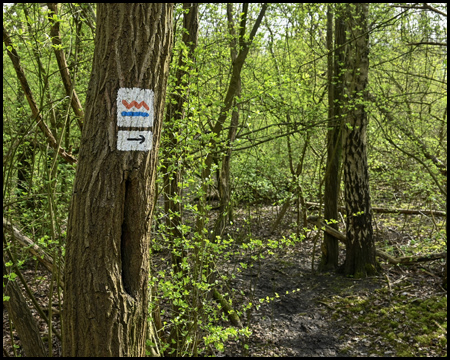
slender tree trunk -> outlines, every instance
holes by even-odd
[[[66,256],[63,322],[63,356],[145,356],[145,341],[149,336],[148,316],[149,288],[149,246],[157,157],[168,74],[168,67],[172,44],[172,26],[173,4],[126,3],[122,4],[98,4],[93,69],[87,95],[85,120],[68,224]]]
[[[30,310],[19,286],[17,280],[7,280],[3,277],[3,291],[4,295],[9,296],[9,300],[3,302],[14,325],[18,333],[26,356],[29,357],[46,357],[46,349],[40,335],[38,325]],[[3,274],[4,276],[8,274],[5,264],[5,259],[3,259]]]
[[[346,259],[344,265],[344,272],[355,277],[364,277],[375,273],[377,269],[372,223],[372,212],[370,198],[366,143],[366,134],[368,120],[364,102],[367,98],[366,88],[368,81],[369,59],[368,36],[367,29],[368,3],[347,4],[346,19],[349,44],[346,48],[345,62],[346,68],[345,76],[346,116],[344,128],[344,167],[345,197],[347,217],[346,221],[347,229]]]
[[[34,149],[32,137],[29,133],[31,129],[30,125],[24,120],[19,126],[19,130],[22,141],[17,152],[18,156],[17,171],[17,188],[19,191],[18,195],[19,199],[29,197],[31,192],[32,187],[33,159]],[[17,107],[23,119],[27,118],[25,111],[25,98],[24,93],[19,82],[17,90]],[[19,202],[19,206],[24,210],[33,208],[33,202],[31,199],[25,200]]]
[[[234,102],[234,99],[239,88],[241,70],[244,64],[252,43],[267,9],[268,5],[266,2],[261,7],[260,12],[247,39],[243,39],[246,31],[247,15],[245,8],[249,7],[244,5],[244,14],[241,19],[240,27],[239,42],[240,49],[234,62],[233,60],[230,80],[227,92],[224,99],[224,104],[220,110],[218,119],[212,129],[212,131],[219,139],[225,122],[228,117],[229,112]],[[204,180],[210,176],[212,165],[215,159],[216,155],[210,152],[205,159],[205,168],[201,175]],[[210,146],[214,147],[216,141],[212,141]]]
[[[324,218],[333,228],[338,229],[337,221],[338,217],[338,203],[340,188],[341,176],[340,172],[342,145],[342,123],[341,116],[342,112],[343,74],[343,48],[338,48],[345,43],[345,25],[341,16],[339,16],[339,11],[336,11],[335,26],[335,46],[337,49],[334,53],[330,52],[328,56],[328,123],[327,146],[327,160],[325,177],[324,208]],[[324,243],[322,247],[322,255],[320,269],[324,271],[337,268],[339,251],[338,240],[331,235],[325,232],[324,237]],[[327,46],[330,51],[333,47],[333,32],[332,28],[333,18],[333,14],[329,6],[327,14]]]
[[[58,14],[57,3],[47,3],[49,11],[49,20],[52,25],[50,33],[55,54],[63,83],[66,93],[70,100],[72,108],[77,118],[78,125],[81,131],[83,126],[84,114],[82,106],[72,82],[69,71],[64,52],[61,46],[61,41],[59,21],[53,20],[53,16]]]
[[[183,27],[187,32],[183,32],[183,42],[188,50],[187,58],[183,55],[183,51],[180,51],[176,76],[176,81],[170,101],[168,101],[164,131],[167,137],[167,143],[163,150],[164,158],[164,202],[166,218],[167,233],[173,245],[177,239],[181,239],[182,235],[180,228],[182,218],[181,195],[181,186],[180,188],[181,176],[180,161],[181,153],[177,148],[180,131],[180,123],[186,116],[184,105],[189,94],[187,90],[182,90],[188,87],[189,75],[186,68],[191,66],[198,40],[198,3],[185,3],[183,6],[184,10],[189,12],[184,13],[184,23]],[[182,256],[172,255],[173,261],[178,268]],[[179,249],[177,252],[181,254],[183,250]]]
[[[221,236],[227,223],[230,219],[231,209],[230,203],[231,199],[230,166],[232,151],[232,145],[236,137],[237,130],[239,119],[239,105],[237,105],[235,99],[233,99],[234,107],[232,111],[230,127],[228,132],[226,153],[223,159],[219,173],[218,185],[220,201],[219,215],[214,228],[213,239],[217,236]],[[232,38],[230,48],[231,61],[233,64],[236,60],[238,55],[237,46],[237,40],[234,27],[233,14],[233,4],[227,4],[227,10],[228,26],[229,32]],[[236,89],[235,97],[239,97],[241,93],[241,79],[239,73]],[[241,23],[241,31],[245,29],[245,23]],[[248,11],[245,8],[245,13]]]
[[[187,276],[181,265],[185,254],[183,243],[183,235],[180,229],[182,224],[182,189],[180,185],[182,178],[182,153],[179,148],[178,141],[186,116],[185,104],[189,97],[189,77],[193,62],[198,40],[198,17],[199,3],[184,3],[183,28],[187,31],[183,31],[182,40],[187,50],[187,57],[184,48],[180,50],[175,82],[171,97],[168,102],[164,127],[167,141],[163,149],[164,163],[164,204],[166,219],[166,234],[170,240],[172,255],[172,262],[175,274],[181,274],[183,278]],[[183,334],[188,332],[189,321],[173,327],[168,341],[169,346],[166,350],[166,355],[178,356],[186,338]],[[174,304],[174,312],[183,316],[185,310]]]
[[[9,35],[4,26],[3,28],[3,41],[6,46],[6,51],[12,62],[18,78],[20,82],[25,95],[27,99],[34,118],[35,118],[37,124],[45,136],[47,141],[51,147],[57,150],[62,158],[63,158],[71,164],[78,162],[73,156],[60,147],[54,135],[46,123],[45,123],[40,110],[33,96],[23,69],[21,65],[20,58],[15,48],[14,48]]]

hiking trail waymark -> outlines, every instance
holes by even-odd
[[[117,139],[117,149],[123,151],[149,151],[152,147],[152,132],[148,130],[153,126],[153,107],[154,95],[153,91],[149,89],[131,88],[119,88],[117,98],[117,124],[119,128]],[[119,129],[122,128],[133,128],[133,130],[125,129]]]

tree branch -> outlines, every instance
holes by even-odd
[[[421,42],[417,42],[405,44],[408,46],[421,45],[430,45],[443,46],[447,47],[447,43],[433,42],[428,42],[425,41]]]
[[[50,10],[48,17],[49,20],[52,25],[50,33],[54,51],[57,61],[61,76],[62,81],[66,91],[66,95],[70,98],[71,105],[73,110],[77,117],[77,120],[80,130],[82,130],[84,118],[84,113],[82,106],[75,89],[72,83],[67,64],[64,52],[61,47],[62,42],[61,41],[59,26],[59,21],[55,21],[52,16],[57,14],[57,3],[48,3],[47,5]]]
[[[20,59],[17,52],[13,46],[9,35],[4,26],[3,29],[3,41],[6,45],[7,53],[11,60],[23,90],[25,94],[33,115],[37,122],[37,124],[44,134],[50,146],[58,151],[62,158],[71,164],[77,163],[77,159],[72,154],[68,153],[62,148],[59,145],[47,124],[45,123],[29,86],[22,67],[21,68]]]

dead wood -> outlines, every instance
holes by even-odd
[[[213,291],[213,295],[215,299],[219,302],[222,307],[225,314],[226,314],[233,325],[239,328],[243,328],[243,326],[241,322],[239,317],[236,312],[231,306],[225,298],[215,289]]]
[[[29,238],[21,233],[20,231],[4,218],[3,219],[3,228],[14,237],[20,245],[34,256],[45,268],[51,272],[55,271],[54,266],[54,261],[52,257],[45,252],[42,248],[37,245]],[[61,275],[60,284],[61,288],[64,288],[64,284]],[[61,267],[61,274],[63,274],[63,264]]]
[[[442,216],[446,216],[446,211],[428,210],[405,209],[386,208],[380,207],[372,207],[372,211],[378,213],[395,213],[413,215],[427,215]],[[319,208],[322,204],[310,202],[305,202],[309,209]],[[345,207],[339,205],[338,209],[345,212]]]
[[[386,260],[391,264],[398,264],[409,265],[414,264],[419,262],[430,261],[445,258],[447,253],[440,253],[425,255],[400,257],[396,258],[382,251],[377,249],[376,251],[376,255]],[[320,229],[335,237],[337,239],[346,244],[347,240],[345,235],[328,225],[322,220],[315,216],[310,216],[307,221],[315,225]]]

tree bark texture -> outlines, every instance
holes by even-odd
[[[332,222],[338,220],[338,203],[340,188],[341,177],[340,169],[341,165],[342,143],[342,112],[343,90],[343,68],[344,54],[342,46],[345,42],[345,24],[339,10],[337,10],[335,19],[334,42],[336,50],[334,54],[330,52],[328,59],[328,91],[329,95],[328,108],[327,161],[325,179],[324,204],[324,218],[329,222],[331,227],[338,229],[337,223]],[[320,267],[324,271],[337,268],[339,251],[338,240],[331,235],[325,232],[324,237],[324,245],[322,248],[322,257]],[[327,16],[327,42],[329,50],[332,50],[332,41],[333,33],[332,28],[333,18],[333,14],[329,8]]]
[[[97,4],[97,29],[92,73],[87,95],[85,121],[82,135],[79,159],[69,217],[66,256],[63,322],[63,356],[144,356],[148,328],[149,274],[149,245],[157,158],[168,74],[169,61],[172,45],[172,26],[173,4],[126,3],[122,4]],[[117,100],[119,88],[131,88],[152,89],[154,93],[153,110],[153,144],[150,151],[118,151]]]
[[[344,265],[344,272],[355,277],[364,277],[376,272],[375,246],[373,236],[371,203],[370,199],[366,141],[366,133],[368,120],[364,103],[367,99],[366,87],[368,82],[369,61],[368,56],[368,35],[367,31],[368,3],[347,4],[346,15],[347,39],[350,43],[346,46],[345,55],[344,95],[346,99],[345,110],[347,114],[344,126],[344,174],[346,210],[347,214],[346,223],[346,235],[347,239],[346,250],[346,259]]]

